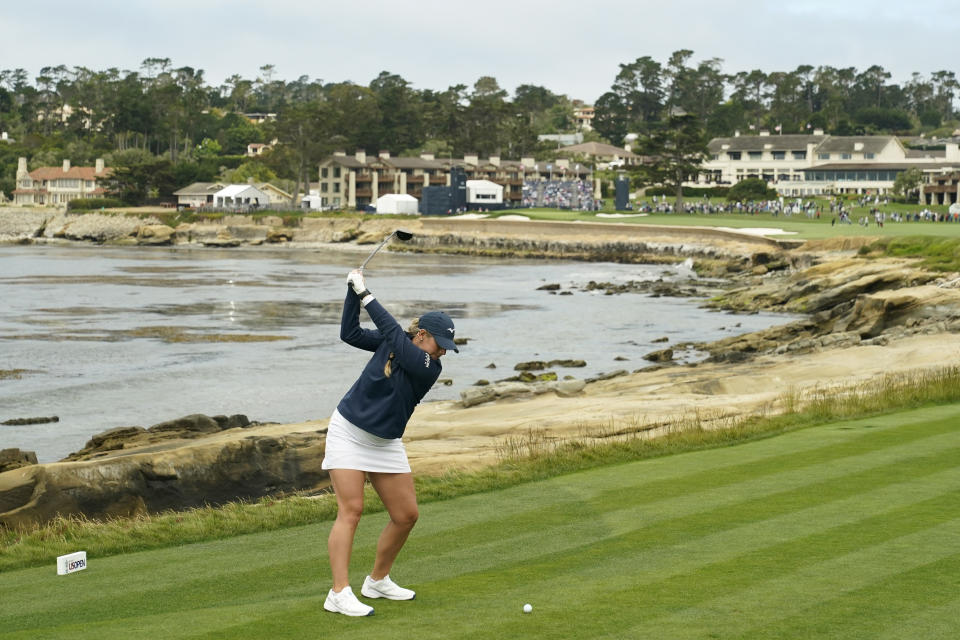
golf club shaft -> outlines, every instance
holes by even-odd
[[[362,271],[368,262],[373,258],[376,253],[390,241],[394,234],[391,233],[372,251],[360,266],[360,270]]]

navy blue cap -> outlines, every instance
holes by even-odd
[[[418,327],[425,330],[433,336],[438,346],[448,351],[452,351],[460,353],[454,341],[455,334],[455,330],[453,322],[449,316],[443,311],[432,311],[420,316]]]

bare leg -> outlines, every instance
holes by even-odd
[[[336,496],[338,507],[337,515],[328,539],[328,550],[333,581],[333,590],[338,593],[349,584],[349,566],[355,532],[363,510],[363,490],[366,472],[347,469],[336,469],[329,472]]]
[[[374,566],[370,576],[375,580],[379,580],[388,575],[397,556],[419,516],[412,473],[369,473],[371,483],[379,495],[390,516],[390,520],[379,537]]]

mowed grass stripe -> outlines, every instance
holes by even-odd
[[[833,601],[862,589],[872,589],[882,582],[930,564],[947,563],[952,567],[956,562],[960,547],[960,518],[876,545],[870,546],[825,562],[812,563],[794,572],[772,579],[760,580],[747,589],[740,589],[723,596],[702,602],[696,607],[687,607],[671,615],[650,620],[634,628],[660,629],[668,638],[679,634],[713,633],[719,630],[711,617],[721,613],[727,614],[727,620],[722,629],[726,637],[752,637],[755,632],[764,637],[771,622],[803,616],[816,617],[820,624],[839,629],[849,625],[858,629],[872,627],[872,621],[859,619],[851,620],[847,612],[832,618],[824,616],[824,609]],[[925,592],[939,591],[940,584],[926,584]],[[771,637],[820,637],[816,635],[792,635],[788,633]],[[896,608],[896,603],[889,601],[890,609]],[[873,615],[884,615],[879,611],[874,611]]]
[[[835,423],[828,427],[800,430],[776,437],[751,442],[748,447],[742,445],[709,450],[709,456],[701,452],[687,453],[594,469],[578,477],[578,482],[571,485],[566,476],[541,481],[544,490],[533,496],[523,486],[497,491],[499,512],[505,520],[529,511],[532,504],[547,510],[562,504],[595,499],[598,493],[610,490],[616,493],[632,491],[640,495],[631,496],[631,502],[641,499],[658,500],[666,496],[665,491],[674,491],[678,479],[689,479],[699,472],[706,487],[716,487],[718,478],[730,467],[740,473],[743,469],[756,470],[773,458],[773,471],[783,471],[777,465],[807,465],[803,453],[813,451],[810,461],[823,462],[817,456],[852,442],[883,440],[882,432],[893,430],[899,435],[892,436],[892,444],[903,444],[898,439],[920,438],[952,431],[952,422],[924,426],[916,435],[904,433],[903,419],[892,416],[876,416],[868,419]],[[485,493],[457,499],[455,517],[439,518],[440,522],[466,527],[479,522],[488,523],[485,506],[489,500]],[[960,419],[960,409],[952,405],[915,410],[910,414],[914,423],[931,423],[939,421]],[[863,452],[865,448],[854,443],[853,452]],[[636,465],[642,465],[642,473],[630,473]],[[442,516],[451,512],[436,504]],[[789,439],[789,447],[781,443],[780,438]]]
[[[878,451],[847,457],[840,465],[836,459],[819,465],[808,464],[800,470],[788,469],[777,476],[762,468],[754,478],[749,469],[741,468],[740,482],[716,488],[703,488],[709,481],[698,473],[691,484],[675,480],[684,489],[675,499],[653,500],[650,495],[612,491],[586,492],[572,483],[578,476],[568,476],[563,486],[556,480],[543,485],[551,507],[530,508],[526,513],[513,513],[510,517],[489,519],[481,524],[453,529],[446,527],[440,532],[420,532],[411,541],[407,552],[415,555],[418,548],[426,549],[424,578],[429,577],[430,565],[449,557],[462,560],[464,546],[477,550],[477,569],[487,569],[511,563],[535,546],[544,553],[560,553],[645,527],[654,528],[658,539],[671,530],[685,530],[696,522],[686,519],[701,514],[709,527],[717,527],[717,522],[750,521],[757,513],[776,514],[771,510],[791,511],[823,501],[829,494],[835,499],[859,492],[862,487],[875,487],[904,478],[905,473],[933,473],[960,458],[960,438],[955,433],[935,435],[894,450],[886,446]],[[642,475],[643,462],[619,467],[623,476],[633,473]],[[447,517],[433,519],[434,523],[455,521],[457,513],[449,513]],[[924,459],[932,455],[940,461],[940,466]],[[862,476],[858,483],[854,477],[858,471]]]
[[[644,617],[654,616],[666,609],[687,607],[699,598],[719,597],[739,587],[749,587],[758,581],[794,571],[810,563],[844,555],[867,544],[877,544],[929,527],[930,518],[960,510],[960,468],[916,480],[910,487],[890,487],[768,520],[710,534],[710,524],[668,532],[666,541],[656,529],[644,529],[644,535],[624,536],[560,554],[517,564],[509,570],[496,570],[461,576],[436,586],[442,590],[459,588],[472,592],[475,605],[481,609],[494,608],[505,599],[522,599],[528,592],[523,577],[530,574],[548,576],[555,590],[537,590],[537,598],[548,604],[555,602],[570,615],[591,618],[595,610],[600,617],[611,615],[629,626],[632,616],[615,614],[619,609],[641,611]],[[625,629],[613,620],[603,623],[610,634]],[[916,504],[922,495],[934,495],[932,499]],[[859,538],[868,527],[874,537]],[[845,522],[828,528],[827,522]],[[579,589],[590,596],[575,596]]]
[[[960,629],[960,579],[960,571],[954,575],[952,587],[949,578],[943,581],[953,590],[953,598],[935,606],[930,606],[930,603],[923,603],[913,612],[909,612],[896,621],[888,624],[881,633],[876,634],[873,640],[899,640],[909,637],[936,640],[940,639],[949,640],[956,638]],[[921,585],[917,592],[923,595],[926,591],[925,585]]]
[[[213,542],[98,559],[88,558],[92,568],[67,577],[56,577],[52,582],[53,561],[49,567],[0,574],[0,629],[17,628],[19,620],[30,621],[47,614],[50,605],[31,596],[35,589],[46,589],[62,602],[58,609],[61,616],[82,619],[96,608],[103,597],[110,597],[120,611],[136,611],[143,615],[165,609],[178,603],[190,608],[201,608],[261,598],[264,580],[278,579],[271,591],[275,596],[300,595],[307,588],[314,588],[322,553],[325,558],[325,536],[321,539],[319,527],[311,526],[263,534],[257,534]],[[140,578],[118,583],[117,576]],[[92,571],[93,565],[99,565],[100,571]],[[7,581],[8,575],[17,577]]]
[[[918,637],[913,630],[903,628],[900,622],[904,616],[923,609],[951,602],[957,596],[955,576],[960,575],[960,546],[954,546],[952,555],[935,559],[927,563],[900,571],[860,588],[851,590],[773,624],[753,630],[752,635],[771,638],[804,637],[860,638],[872,640],[889,628],[899,628],[904,637]],[[959,629],[946,627],[941,624],[924,637],[956,638]],[[841,624],[832,623],[828,629],[824,621],[837,621]],[[955,536],[951,542],[960,543],[960,536]],[[948,545],[952,540],[944,540]]]
[[[960,492],[960,435],[942,422],[960,414],[960,406],[809,429],[744,445],[610,467],[449,502],[424,505],[422,519],[398,565],[398,578],[419,590],[415,603],[377,603],[377,617],[361,622],[327,614],[320,609],[329,581],[325,545],[328,523],[173,549],[91,560],[91,569],[72,576],[55,577],[52,559],[49,567],[0,574],[0,637],[130,637],[129,629],[154,629],[156,638],[359,637],[387,634],[394,638],[513,637],[708,637],[702,630],[714,623],[712,634],[731,629],[733,637],[747,637],[778,625],[796,625],[806,609],[838,616],[830,601],[854,593],[881,585],[922,567],[952,562],[956,541],[937,528],[960,509],[955,501]],[[355,552],[355,588],[370,562],[384,514],[364,517]],[[686,487],[663,497],[632,489],[646,478],[658,482],[670,477]],[[899,548],[905,560],[884,574],[864,571],[856,562],[886,563],[889,548]],[[936,543],[921,556],[912,549],[929,533],[949,547],[936,557]],[[723,486],[711,486],[705,468],[721,469],[738,467]],[[790,467],[788,458],[816,449],[824,453]],[[843,590],[824,588],[840,580],[836,572],[851,565]],[[763,461],[776,458],[784,462],[780,474]],[[535,614],[524,616],[519,607],[530,600]],[[737,613],[729,599],[750,605]],[[922,589],[922,581],[909,580],[911,588]],[[779,604],[776,617],[769,616],[770,606]],[[923,611],[900,610],[902,618]],[[839,447],[846,448],[842,457],[830,455]],[[926,578],[944,581],[935,570]]]

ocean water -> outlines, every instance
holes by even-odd
[[[339,325],[347,272],[362,263],[366,250],[300,249],[119,248],[88,246],[0,246],[0,371],[24,370],[17,376],[0,377],[0,420],[58,415],[58,423],[0,427],[0,448],[17,447],[36,452],[41,463],[57,460],[81,448],[93,434],[119,426],[148,426],[191,413],[244,415],[261,422],[294,422],[328,417],[369,356],[339,341]],[[532,360],[583,359],[586,368],[552,368],[559,374],[585,378],[620,369],[634,370],[650,365],[642,355],[675,343],[715,339],[784,323],[790,318],[774,314],[733,315],[700,308],[700,300],[635,294],[608,295],[580,290],[588,281],[620,282],[694,277],[687,267],[530,260],[502,260],[380,252],[366,268],[367,285],[403,326],[429,309],[445,309],[455,320],[458,337],[469,341],[443,358],[443,375],[424,401],[454,399],[480,379],[494,381],[513,376],[515,363]],[[553,295],[537,287],[555,283],[573,295]],[[686,351],[678,356],[691,362],[705,355]],[[373,325],[362,313],[364,327]],[[667,344],[652,341],[667,336]]]

